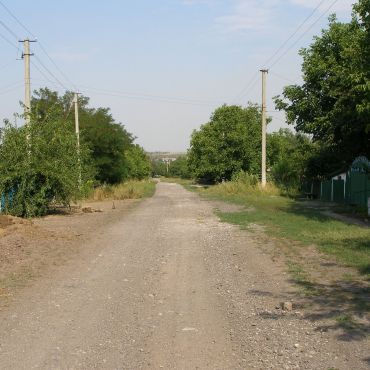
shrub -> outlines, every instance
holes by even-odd
[[[5,212],[16,216],[29,217],[45,215],[52,202],[67,205],[79,196],[86,180],[92,173],[88,165],[89,153],[85,146],[81,144],[79,157],[76,148],[76,139],[73,128],[66,122],[58,117],[57,112],[51,111],[42,122],[31,118],[31,123],[26,127],[18,128],[8,122],[5,123],[5,127],[0,130],[0,194],[4,195],[6,200],[3,206]],[[13,197],[6,197],[12,192]]]

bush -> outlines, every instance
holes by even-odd
[[[0,130],[0,192],[4,197],[3,211],[16,216],[31,217],[45,215],[52,202],[67,205],[79,196],[85,181],[92,173],[87,164],[89,159],[89,153],[85,146],[80,146],[80,156],[78,156],[76,148],[76,139],[73,128],[51,111],[42,122],[32,119],[30,126],[18,128],[8,122],[5,123],[5,127]]]
[[[233,182],[242,183],[246,185],[252,186],[256,186],[259,182],[259,180],[258,176],[251,174],[248,173],[244,171],[239,171],[232,176],[232,180]]]

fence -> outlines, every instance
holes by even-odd
[[[12,204],[13,199],[15,192],[16,191],[12,190],[11,191],[5,194],[5,193],[0,195],[0,213],[2,213],[6,208]]]
[[[370,198],[370,173],[353,172],[354,171],[347,174],[346,189],[346,203],[367,207],[368,201],[369,196]]]
[[[358,205],[362,207],[368,207],[368,203],[370,196],[370,171],[369,173],[370,163],[365,156],[356,158],[348,172],[342,174],[336,178],[319,182],[317,181],[306,182],[302,184],[302,191],[308,195],[321,200],[339,203],[345,203],[353,205]],[[343,179],[339,177],[345,177]]]

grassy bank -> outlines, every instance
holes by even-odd
[[[155,182],[148,180],[139,181],[132,180],[116,185],[105,185],[95,188],[87,199],[90,200],[99,201],[109,199],[114,200],[137,199],[153,196],[155,189]]]
[[[246,210],[239,213],[219,213],[221,220],[246,227],[251,224],[257,224],[266,226],[267,232],[275,236],[300,242],[302,246],[315,244],[323,252],[333,255],[341,262],[349,266],[357,268],[361,273],[370,277],[370,229],[344,223],[333,219],[322,214],[317,210],[299,202],[279,195],[279,190],[271,184],[264,191],[258,186],[251,186],[240,183],[231,182],[214,186],[200,191],[203,195],[211,198],[240,204],[245,206]]]
[[[176,183],[185,186],[190,185],[194,183],[194,181],[190,179],[184,179],[177,177],[161,177],[161,182],[174,183]]]

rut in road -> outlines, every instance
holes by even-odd
[[[287,277],[282,277],[281,267],[272,265],[270,258],[258,249],[249,234],[221,222],[213,215],[213,206],[176,184],[159,183],[154,197],[141,202],[129,215],[123,215],[98,235],[93,234],[86,248],[95,251],[65,265],[51,278],[41,278],[20,294],[15,302],[0,314],[0,369],[247,369],[251,368],[268,369],[317,369],[339,364],[343,369],[353,349],[335,345],[331,339],[323,338],[321,333],[315,334],[315,324],[295,316],[276,318],[263,317],[266,307],[271,308],[280,300],[295,292]],[[357,370],[367,367],[359,355],[351,360]],[[295,344],[303,338],[304,342],[299,349]]]

